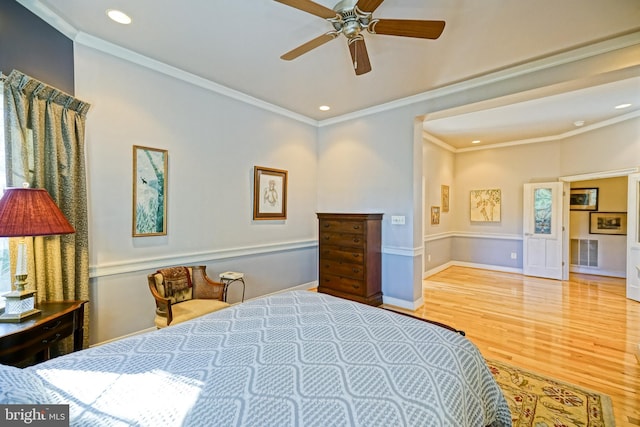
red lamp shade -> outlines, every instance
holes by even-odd
[[[0,237],[19,237],[53,235],[75,233],[74,229],[63,214],[45,189],[35,188],[8,188],[0,200]]]

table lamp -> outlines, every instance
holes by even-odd
[[[7,188],[0,200],[0,237],[19,237],[18,250],[15,275],[14,290],[4,295],[6,303],[4,313],[0,315],[0,322],[20,322],[32,316],[39,314],[40,310],[34,308],[35,304],[35,290],[24,290],[27,278],[27,249],[25,237],[30,236],[43,236],[75,233],[74,229],[63,214],[45,189],[27,188]]]

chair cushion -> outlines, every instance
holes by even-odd
[[[172,267],[159,270],[154,276],[156,288],[158,292],[162,297],[170,299],[172,304],[183,301],[192,299],[192,290],[191,273],[187,267]]]
[[[217,300],[203,299],[193,299],[181,302],[172,306],[173,319],[171,325],[183,322],[230,306],[228,303]],[[163,328],[167,326],[166,321],[167,321],[166,317],[157,314],[155,318],[155,323],[158,328]]]

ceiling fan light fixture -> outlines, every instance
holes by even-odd
[[[123,12],[119,10],[113,9],[108,9],[106,12],[109,18],[116,22],[125,25],[131,24],[132,20],[128,15]]]
[[[445,21],[440,21],[409,19],[373,19],[373,13],[384,0],[341,0],[331,9],[312,0],[274,0],[278,2],[327,20],[333,27],[332,31],[303,44],[281,56],[282,60],[292,60],[320,46],[341,34],[345,35],[352,59],[352,64],[356,75],[366,74],[371,71],[371,63],[368,55],[364,38],[362,34],[364,30],[374,34],[429,39],[435,39],[439,38],[444,29]]]

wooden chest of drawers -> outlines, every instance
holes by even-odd
[[[376,306],[382,304],[381,279],[381,222],[383,214],[329,213],[318,213],[319,225],[319,282],[318,291],[340,297]]]

